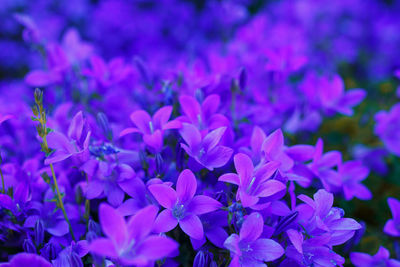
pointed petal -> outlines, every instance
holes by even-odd
[[[225,146],[217,146],[207,152],[206,156],[201,159],[201,163],[207,168],[210,170],[224,166],[230,159],[233,152],[234,151],[230,148]]]
[[[251,248],[252,250],[249,254],[254,258],[260,261],[271,261],[275,260],[279,258],[284,254],[284,250],[280,244],[275,241],[270,239],[266,239],[262,238],[257,240],[251,244]]]
[[[252,151],[258,154],[260,153],[262,146],[263,143],[266,138],[266,136],[264,132],[260,127],[256,126],[255,126],[253,130],[250,143],[251,143],[251,147]]]
[[[179,97],[179,101],[182,109],[186,116],[188,116],[192,122],[198,122],[198,117],[201,113],[201,108],[199,104],[196,100],[196,99],[190,96],[189,96],[184,95]]]
[[[128,222],[128,230],[130,233],[130,238],[137,241],[141,240],[151,232],[155,220],[158,212],[158,208],[154,205],[150,205],[140,210],[133,216],[132,216]]]
[[[154,128],[157,129],[162,129],[164,124],[166,124],[168,121],[171,115],[172,111],[172,106],[167,106],[160,108],[153,116],[152,120],[154,124]]]
[[[392,213],[394,221],[398,223],[400,223],[400,201],[394,198],[388,198],[388,204]]]
[[[244,221],[240,230],[240,240],[243,240],[247,242],[252,242],[258,239],[262,233],[263,229],[264,222],[262,217],[259,213],[255,212],[253,212]]]
[[[195,196],[189,204],[188,207],[188,211],[194,213],[194,214],[199,215],[211,212],[216,210],[222,207],[222,204],[216,200],[210,197],[203,195],[198,195],[200,196]]]
[[[177,181],[176,190],[177,196],[181,203],[186,203],[186,202],[191,200],[195,194],[197,189],[197,182],[195,177],[192,171],[188,169],[184,169],[180,174]]]
[[[290,229],[286,231],[286,232],[289,238],[293,245],[300,254],[303,254],[303,243],[304,239],[303,235],[299,232],[293,229]]]
[[[194,125],[186,123],[184,123],[183,122],[182,127],[179,132],[180,132],[181,137],[184,139],[187,144],[192,150],[196,150],[199,146],[201,142],[201,135],[199,131]]]
[[[239,177],[237,174],[232,173],[228,173],[226,174],[225,174],[219,177],[218,181],[225,182],[237,185],[239,185],[240,182]]]
[[[195,239],[202,239],[204,235],[203,228],[203,226],[198,216],[193,214],[190,214],[178,222],[182,230],[189,236]]]
[[[178,225],[178,221],[172,214],[171,210],[167,209],[166,209],[162,211],[157,217],[154,224],[154,231],[157,233],[161,233],[168,232],[173,229]]]
[[[110,239],[104,238],[100,238],[93,240],[89,245],[89,250],[93,253],[99,255],[113,258],[117,258],[118,254],[115,248],[113,243]]]
[[[166,185],[162,184],[156,184],[148,186],[149,190],[155,198],[160,205],[166,208],[172,208],[173,206],[177,201],[177,193],[170,187]]]
[[[234,156],[234,162],[236,170],[240,179],[240,184],[246,188],[249,184],[253,174],[254,167],[252,161],[247,155],[242,153],[239,153]]]
[[[220,104],[220,99],[219,95],[215,94],[210,94],[212,95],[207,96],[205,100],[202,102],[201,106],[203,118],[210,118],[217,110]]]
[[[110,206],[106,204],[101,204],[99,208],[99,218],[102,229],[105,235],[115,242],[118,248],[122,247],[128,234],[126,224],[124,219],[115,209]]]
[[[169,255],[174,251],[178,249],[178,243],[176,242],[172,239],[167,237],[161,236],[150,236],[145,240],[141,243],[137,249],[137,254],[143,256],[148,259],[154,261],[165,257]]]
[[[140,131],[145,134],[150,134],[150,126],[151,118],[149,114],[146,111],[142,110],[137,110],[139,111],[134,111],[130,116],[130,118],[131,120]]]
[[[209,133],[205,136],[203,141],[202,144],[206,152],[207,151],[208,151],[216,146],[219,142],[226,130],[226,127],[221,127],[219,128],[214,130]]]

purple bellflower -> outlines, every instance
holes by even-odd
[[[372,256],[368,254],[365,253],[355,252],[350,253],[350,259],[354,266],[359,267],[375,267],[379,266],[386,267],[400,267],[400,261],[388,258],[390,257],[389,251],[385,248],[381,246],[376,254]]]
[[[169,121],[172,111],[172,106],[166,106],[160,109],[151,117],[145,110],[140,110],[133,112],[130,116],[131,121],[135,124],[136,127],[128,128],[122,131],[119,136],[123,136],[132,133],[141,133],[143,136],[143,140],[145,144],[151,148],[156,152],[161,152],[163,145],[163,134],[165,130],[172,129],[179,129],[181,126],[181,121],[175,120]]]
[[[47,141],[49,147],[55,150],[45,161],[46,164],[50,164],[62,161],[72,156],[82,162],[86,161],[89,157],[89,150],[88,150],[91,133],[88,129],[87,125],[83,117],[82,110],[74,116],[68,129],[68,135],[66,136],[62,133],[56,131],[50,132],[47,136]]]
[[[262,198],[267,198],[286,191],[286,186],[281,182],[270,178],[275,173],[279,166],[279,162],[273,161],[267,163],[255,169],[251,160],[246,154],[240,153],[234,156],[234,162],[237,174],[231,173],[225,174],[218,178],[219,181],[231,183],[239,186],[236,196],[236,199],[241,201],[243,207],[250,207],[253,209],[261,209],[265,208],[265,205],[257,205],[261,197]]]
[[[121,214],[111,207],[106,204],[101,204],[99,208],[99,216],[102,229],[106,237],[93,240],[89,245],[89,249],[92,253],[108,257],[125,265],[146,266],[150,263],[169,255],[178,248],[177,243],[171,239],[167,237],[155,235],[151,235],[154,221],[158,211],[157,207],[153,206],[149,206],[139,211],[126,222]]]
[[[319,94],[320,99],[322,106],[328,114],[333,111],[349,116],[353,115],[352,107],[357,105],[365,98],[366,94],[365,90],[361,89],[354,89],[344,92],[345,87],[342,79],[339,75],[335,75],[331,80],[325,77],[321,79]]]
[[[182,230],[190,237],[199,240],[203,238],[204,234],[203,226],[199,217],[197,216],[214,211],[222,207],[222,204],[210,197],[203,195],[195,195],[197,188],[197,182],[193,173],[188,169],[182,171],[178,178],[176,185],[176,191],[170,187],[164,184],[149,185],[149,189],[159,204],[165,208],[158,216],[155,223],[155,231],[160,232],[167,232],[175,228],[179,224]]]
[[[180,133],[186,144],[181,143],[182,148],[185,150],[188,155],[197,161],[197,162],[211,171],[215,168],[221,167],[225,165],[229,160],[233,152],[231,148],[225,146],[219,145],[219,143],[224,133],[225,133],[226,127],[218,128],[210,132],[203,138],[200,132],[193,124],[183,123]]]
[[[230,235],[224,242],[224,246],[230,251],[232,259],[229,266],[232,267],[249,266],[267,266],[264,262],[272,261],[278,259],[284,254],[284,250],[279,243],[271,239],[264,238],[260,238],[262,235],[264,227],[264,222],[262,217],[258,212],[253,212],[243,222],[239,235],[235,234]]]
[[[394,198],[389,198],[388,200],[388,204],[390,208],[393,217],[394,218],[387,221],[384,227],[384,232],[389,235],[396,237],[400,237],[400,201]]]
[[[211,94],[205,98],[201,105],[197,101],[194,97],[185,95],[179,97],[179,101],[183,111],[185,115],[178,118],[183,122],[190,123],[194,125],[199,129],[203,137],[209,130],[213,130],[222,127],[228,127],[230,123],[228,119],[224,115],[216,113],[217,110],[220,104],[220,99],[219,95]]]
[[[129,165],[125,164],[119,164],[101,161],[98,161],[93,159],[86,162],[82,168],[88,176],[89,180],[84,189],[85,194],[88,199],[92,199],[101,197],[104,195],[106,196],[108,201],[112,206],[117,207],[123,202],[124,196],[124,185],[129,184],[136,175],[135,171]]]
[[[348,161],[338,165],[338,172],[342,180],[342,187],[344,196],[346,200],[350,200],[354,197],[356,197],[363,200],[367,200],[372,198],[372,194],[367,187],[360,183],[363,180],[367,177],[369,173],[369,169],[367,167],[363,166],[361,161],[356,160],[352,161]]]
[[[341,163],[341,153],[337,151],[331,151],[323,154],[323,139],[318,139],[317,143],[316,143],[312,161],[308,166],[315,176],[319,178],[322,184],[327,191],[331,191],[335,187],[341,187],[341,180],[338,173],[333,168]]]

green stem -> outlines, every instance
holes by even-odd
[[[65,219],[68,224],[71,236],[74,241],[76,241],[71,224],[67,215],[62,199],[58,185],[58,184],[54,170],[54,168],[52,164],[50,164],[53,180],[57,194],[59,205],[63,213]]]

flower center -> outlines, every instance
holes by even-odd
[[[185,206],[182,204],[177,204],[173,207],[172,212],[173,216],[177,219],[179,220],[184,218],[185,216],[185,211],[186,213]]]

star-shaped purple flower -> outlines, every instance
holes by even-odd
[[[161,206],[165,208],[157,217],[155,225],[155,231],[162,232],[167,232],[175,228],[179,224],[182,230],[190,237],[198,240],[203,238],[204,233],[203,226],[198,215],[214,211],[222,207],[222,204],[209,196],[201,195],[195,196],[197,188],[197,182],[193,173],[188,169],[182,171],[178,178],[176,186],[176,191],[170,187],[164,184],[157,184],[148,186],[150,191]]]
[[[232,260],[231,259],[230,267],[250,266],[266,266],[264,262],[272,261],[277,259],[283,255],[284,250],[279,243],[271,239],[264,238],[260,238],[263,232],[264,227],[264,223],[263,219],[259,213],[254,212],[246,218],[241,227],[239,235],[235,234],[230,235],[224,242],[224,246],[230,251]]]
[[[398,237],[400,236],[400,201],[394,198],[389,198],[388,200],[388,204],[390,208],[393,217],[394,218],[387,221],[384,227],[384,232],[389,235],[393,236]]]
[[[101,204],[99,208],[99,217],[101,226],[106,238],[99,238],[92,241],[89,246],[89,250],[95,254],[105,256],[118,261],[125,265],[145,266],[154,261],[167,256],[178,248],[178,244],[173,240],[167,237],[150,234],[153,228],[153,224],[158,212],[158,208],[152,205],[145,208],[139,211],[126,222],[121,214],[107,204]]]

